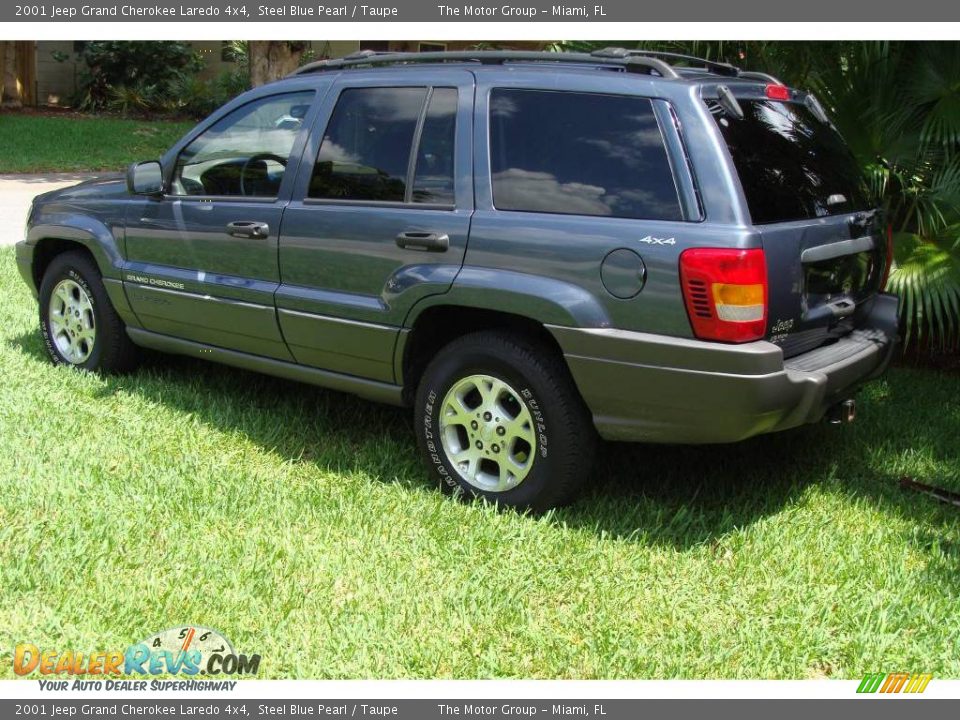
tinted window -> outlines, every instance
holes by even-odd
[[[491,95],[491,163],[494,203],[498,209],[633,218],[681,220],[681,211],[664,144],[650,99],[582,93],[498,89]]]
[[[273,197],[277,195],[293,145],[313,98],[313,91],[272,96],[249,103],[226,115],[192,141],[178,156],[172,190],[172,194]]]
[[[456,88],[434,88],[427,110],[418,150],[412,200],[416,203],[454,204],[454,159],[456,116],[458,97]]]
[[[415,131],[426,95],[426,88],[365,88],[346,90],[340,95],[321,145],[310,186],[309,196],[315,198],[388,201],[402,202],[405,198],[408,169]]]
[[[723,112],[716,102],[707,102],[727,144],[741,181],[753,222],[759,224],[812,218],[864,209],[869,205],[863,179],[852,155],[837,132],[828,124],[818,120],[804,104],[740,99],[745,116],[742,120]]]

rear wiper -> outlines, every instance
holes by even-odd
[[[821,122],[828,125],[832,125],[826,112],[820,102],[812,93],[808,93],[804,101],[804,103],[814,116]]]
[[[729,88],[724,85],[720,85],[717,89],[719,103],[722,109],[729,115],[738,119],[743,119],[745,115],[743,110],[739,103]]]

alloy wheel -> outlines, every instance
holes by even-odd
[[[533,465],[536,453],[536,431],[530,409],[519,393],[505,381],[490,375],[476,374],[464,378],[455,383],[445,395],[439,413],[439,426],[442,445],[454,468],[467,483],[483,491],[502,492],[513,489],[527,477]]]
[[[96,338],[96,328],[92,302],[88,294],[80,284],[71,279],[63,279],[55,286],[51,295],[48,310],[49,328],[52,340],[62,357],[73,365],[81,364],[89,358],[93,350]]]

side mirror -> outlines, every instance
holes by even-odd
[[[127,187],[132,194],[141,195],[159,195],[164,192],[164,188],[162,167],[158,161],[145,161],[130,165],[127,172]]]

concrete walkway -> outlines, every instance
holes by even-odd
[[[0,246],[11,245],[23,239],[26,216],[32,200],[36,195],[52,190],[72,185],[95,176],[97,174],[57,173],[47,173],[45,174],[0,174],[0,219],[3,225],[3,230],[0,234]]]

